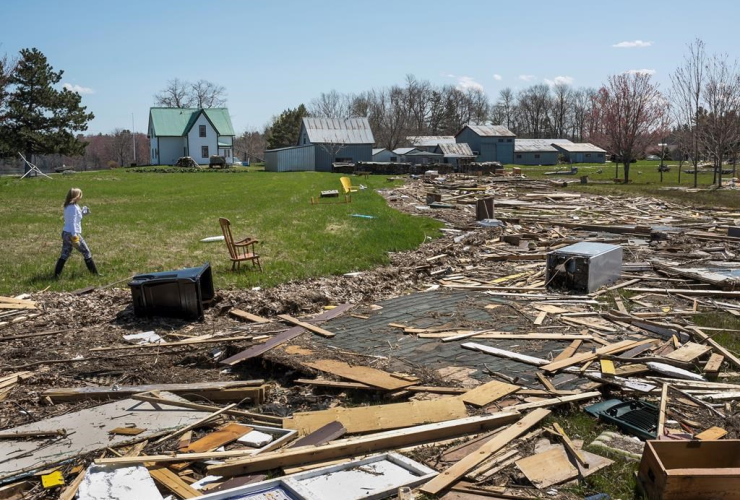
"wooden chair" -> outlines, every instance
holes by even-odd
[[[348,177],[341,177],[340,180],[342,186],[345,194],[347,194],[358,191],[358,189],[352,185],[351,179]]]
[[[232,271],[239,269],[242,261],[252,261],[253,267],[256,266],[262,271],[259,259],[259,255],[255,253],[254,245],[260,242],[259,240],[248,238],[235,242],[232,235],[230,227],[231,225],[229,220],[225,218],[219,218],[219,220],[232,263]]]

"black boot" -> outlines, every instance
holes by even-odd
[[[88,269],[92,274],[99,275],[98,271],[94,262],[92,258],[84,260]]]
[[[66,262],[66,260],[61,258],[57,261],[54,273],[54,277],[55,279],[59,277],[63,269]]]

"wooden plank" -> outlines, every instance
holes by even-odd
[[[325,337],[330,338],[335,336],[335,334],[329,331],[294,318],[291,316],[283,314],[277,316],[282,320],[297,326],[301,327],[314,333]]]
[[[164,467],[154,467],[149,469],[149,473],[154,480],[168,490],[179,497],[184,499],[195,498],[203,495],[203,494],[186,483],[175,473]]]
[[[181,452],[192,453],[200,453],[214,450],[221,446],[231,443],[253,430],[251,427],[235,423],[229,423],[215,431],[191,443],[185,448],[180,450]]]
[[[118,386],[114,389],[110,387],[96,387],[92,386],[64,388],[53,388],[42,392],[41,396],[50,398],[55,402],[73,402],[83,400],[92,400],[103,399],[108,400],[128,398],[135,394],[146,393],[154,391],[165,391],[184,396],[201,396],[213,400],[214,393],[227,389],[238,388],[250,388],[263,384],[265,380],[257,380],[214,382],[206,382],[187,384],[158,384],[131,386]]]
[[[522,387],[515,385],[493,380],[472,389],[460,396],[461,400],[471,405],[480,407],[485,406],[493,402],[516,392]]]
[[[733,354],[728,350],[709,337],[700,329],[696,327],[690,327],[690,329],[694,331],[696,336],[697,336],[708,344],[712,346],[715,351],[723,355],[725,358],[727,360],[736,367],[740,368],[740,360]]]
[[[221,410],[216,406],[185,402],[175,401],[143,394],[131,396],[131,399],[167,406],[171,406],[211,412]],[[230,409],[223,414],[255,420],[268,422],[279,425],[282,423],[282,418],[239,410]]]
[[[716,375],[720,370],[722,364],[724,360],[724,356],[717,353],[713,353],[709,359],[704,367],[704,372],[709,375]]]
[[[467,334],[460,334],[450,338],[449,333],[425,333],[417,334],[418,338],[426,339],[429,338],[441,338],[446,342],[468,338],[477,339],[514,340],[594,340],[594,336],[587,334],[573,334],[551,333],[523,333],[519,334],[509,333],[481,333],[471,332]]]
[[[566,449],[576,460],[580,464],[587,469],[589,467],[589,463],[581,452],[575,446],[560,424],[556,422],[557,423],[553,423],[553,427],[560,436]]]
[[[126,452],[124,456],[129,457],[138,457],[146,447],[148,444],[148,440],[144,440],[134,445]]]
[[[717,297],[740,298],[740,291],[705,290],[695,289],[674,289],[652,288],[627,288],[626,291],[641,293],[664,294],[670,295],[681,294],[689,296],[702,296]]]
[[[538,409],[530,413],[520,420],[502,431],[485,443],[474,453],[470,454],[425,484],[420,488],[422,492],[432,495],[437,495],[462,477],[469,471],[478,465],[483,461],[526,432],[550,414],[550,410]]]
[[[536,487],[541,489],[570,480],[578,476],[578,469],[572,465],[563,447],[554,447],[546,451],[525,458],[515,462],[517,466],[532,484]]]
[[[691,362],[707,353],[707,352],[711,351],[711,347],[693,342],[688,342],[676,350],[666,355],[665,357],[676,360],[687,362]]]
[[[456,397],[447,397],[433,400],[349,408],[334,408],[321,411],[293,413],[292,418],[286,418],[283,422],[283,428],[298,430],[300,436],[309,434],[334,421],[339,422],[345,427],[348,433],[361,433],[396,429],[424,423],[431,423],[463,418],[468,414],[464,403]]]
[[[460,436],[489,430],[517,421],[520,415],[515,412],[501,412],[493,415],[479,416],[385,432],[334,441],[320,446],[306,446],[259,454],[252,456],[255,450],[236,450],[198,454],[185,454],[163,455],[132,458],[120,457],[95,460],[98,465],[128,465],[137,464],[147,461],[156,463],[163,462],[175,462],[187,460],[203,460],[239,457],[224,464],[209,467],[209,473],[216,475],[232,476],[313,462],[327,461],[347,457],[353,457],[363,454]]]
[[[310,434],[303,437],[294,442],[289,448],[294,448],[304,446],[315,446],[324,444],[339,438],[343,436],[347,432],[345,427],[339,422],[331,422],[316,430]]]
[[[548,378],[540,372],[536,372],[536,376],[541,383],[545,386],[547,390],[552,391],[557,391],[557,389],[556,388]]]
[[[167,440],[174,438],[183,434],[188,431],[199,427],[212,420],[216,417],[229,410],[237,406],[237,404],[235,403],[222,408],[191,424],[176,431],[157,440],[154,444],[158,444]]]
[[[516,411],[521,411],[536,408],[542,408],[550,406],[556,406],[562,404],[589,399],[591,399],[602,396],[601,392],[597,391],[592,391],[590,392],[580,393],[578,394],[545,399],[528,403],[523,403],[507,407],[507,409],[512,409]]]
[[[259,356],[272,349],[280,345],[289,341],[307,331],[300,327],[295,327],[269,339],[265,342],[251,347],[243,351],[221,361],[220,365],[233,366],[243,361]],[[306,321],[311,323],[315,323],[329,320],[337,317],[353,307],[353,304],[343,304]]]
[[[626,340],[605,346],[598,349],[593,352],[587,353],[582,353],[563,360],[553,362],[540,368],[551,373],[576,364],[580,364],[597,359],[600,355],[609,354],[613,354],[627,350],[642,344],[655,342],[651,339],[647,340],[639,341]]]
[[[728,431],[720,427],[714,426],[694,436],[696,440],[697,439],[704,441],[718,440],[728,434]]]
[[[389,373],[369,367],[361,366],[352,366],[347,363],[340,361],[324,359],[311,362],[304,362],[303,365],[347,379],[388,390],[398,390],[416,384],[416,382],[407,381],[392,377]]]
[[[543,311],[538,314],[533,323],[535,325],[542,325],[542,324],[546,318],[548,313],[545,311]]]
[[[151,349],[156,349],[164,347],[179,347],[193,345],[228,342],[244,341],[253,339],[253,336],[249,335],[249,336],[225,337],[216,337],[198,340],[186,340],[170,342],[145,344],[99,347],[89,349],[89,351],[94,352],[113,351],[150,348]]]
[[[668,391],[669,385],[666,383],[662,384],[662,385],[658,424],[656,432],[656,435],[659,440],[664,433],[664,428],[666,416],[666,410],[668,399]]]
[[[553,361],[560,361],[569,358],[575,354],[581,345],[583,341],[581,340],[574,340],[571,344],[562,351],[559,355],[555,357]]]
[[[75,478],[62,492],[59,497],[59,500],[73,500],[80,486],[83,481],[86,474],[86,470],[84,468]]]
[[[110,434],[119,435],[129,435],[134,436],[142,433],[146,431],[146,429],[142,429],[133,427],[118,427],[109,431]]]
[[[257,315],[255,315],[239,309],[232,309],[229,311],[229,315],[235,318],[252,322],[257,323],[269,323],[272,321],[268,319]]]

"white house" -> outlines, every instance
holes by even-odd
[[[209,164],[210,155],[218,155],[225,158],[227,164],[233,164],[234,129],[227,108],[200,109],[196,108],[156,108],[150,108],[148,132],[151,147],[150,156],[150,163],[156,165],[174,165],[180,157],[190,156],[199,164]]]

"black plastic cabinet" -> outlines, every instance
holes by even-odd
[[[159,316],[174,317],[186,319],[202,319],[204,314],[204,305],[214,299],[214,291],[212,275],[210,264],[207,263],[200,267],[170,271],[136,275],[128,285],[131,289],[135,316]]]

